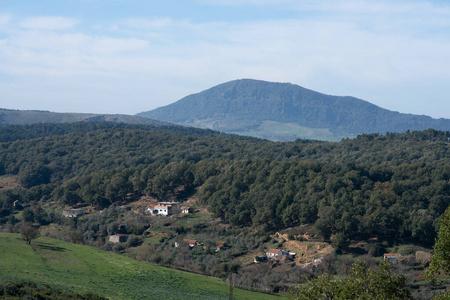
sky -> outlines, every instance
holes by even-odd
[[[62,112],[113,113],[134,114],[170,104],[190,94],[196,93],[231,80],[247,78],[278,82],[288,82],[329,95],[354,96],[390,110],[430,116],[434,118],[450,118],[450,1],[379,0],[190,0],[64,0],[0,0],[0,108]]]

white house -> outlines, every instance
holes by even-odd
[[[272,258],[277,257],[280,251],[281,250],[275,249],[268,249],[266,253],[266,255],[268,258]]]
[[[64,210],[63,211],[63,215],[64,217],[75,218],[79,216],[83,215],[83,210],[81,209],[66,209]]]
[[[166,216],[171,215],[175,213],[179,213],[180,208],[179,206],[180,202],[158,202],[158,204],[156,205],[152,205],[147,208],[147,212],[150,214],[157,215],[162,215]]]
[[[156,205],[151,205],[147,210],[150,214],[159,215],[163,215],[165,216],[172,215],[172,206]]]

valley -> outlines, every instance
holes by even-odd
[[[339,278],[346,277],[353,263],[363,261],[368,267],[377,267],[389,253],[398,256],[394,271],[408,278],[407,288],[420,300],[442,291],[448,283],[448,277],[439,278],[444,283],[436,286],[425,281],[422,274],[431,259],[439,218],[449,205],[449,132],[431,130],[382,135],[378,134],[364,135],[334,143],[305,140],[285,143],[172,127],[125,127],[116,123],[74,123],[60,124],[9,126],[1,128],[5,141],[0,144],[0,205],[0,230],[9,234],[37,230],[41,236],[27,244],[16,235],[14,241],[35,250],[67,248],[58,244],[62,241],[127,257],[142,266],[161,266],[214,278],[229,288],[230,277],[234,287],[274,296],[286,297],[292,289],[326,273]],[[72,284],[74,293],[92,292],[72,282],[79,280],[72,276],[64,276],[66,283],[51,279],[57,289]],[[27,275],[8,276],[16,272],[3,273],[3,280],[32,280],[42,284],[49,284]],[[99,257],[91,257],[95,261],[82,263],[75,258],[62,259],[65,266],[95,265]],[[22,267],[14,267],[39,274],[33,264],[14,258]],[[128,281],[122,277],[103,282],[121,286],[120,280]],[[113,297],[104,290],[98,289],[100,296]]]

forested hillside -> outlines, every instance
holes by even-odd
[[[428,246],[433,243],[437,225],[436,220],[450,203],[450,160],[449,143],[450,133],[432,130],[382,135],[377,134],[365,135],[338,143],[303,141],[276,143],[263,140],[216,136],[190,136],[156,130],[144,130],[132,128],[108,128],[108,124],[97,124],[99,130],[70,130],[64,126],[52,131],[66,134],[30,139],[17,127],[2,127],[2,136],[11,136],[3,140],[18,140],[0,143],[0,175],[17,175],[22,187],[0,191],[1,223],[12,222],[12,202],[19,199],[24,203],[54,201],[60,205],[71,205],[82,202],[105,208],[117,201],[124,201],[132,195],[138,197],[145,194],[161,200],[172,199],[184,200],[198,189],[202,203],[217,217],[232,225],[252,227],[270,231],[303,224],[315,224],[317,234],[325,239],[338,232],[356,240],[374,237],[386,240],[409,239]],[[44,223],[51,222],[51,216],[35,210],[29,220]],[[36,131],[30,130],[30,137],[36,136]]]
[[[0,142],[6,142],[18,140],[26,140],[36,138],[67,134],[77,132],[90,132],[102,129],[136,129],[150,131],[166,132],[183,135],[196,136],[219,136],[242,140],[247,139],[252,139],[251,137],[247,137],[222,133],[207,129],[202,129],[191,127],[186,127],[173,124],[169,125],[159,125],[137,124],[133,124],[117,122],[92,122],[80,121],[82,122],[64,123],[41,123],[25,125],[12,125],[0,126]]]

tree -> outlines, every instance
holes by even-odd
[[[450,205],[446,210],[444,214],[440,219],[440,227],[434,248],[434,254],[430,265],[426,271],[426,276],[428,280],[434,280],[438,275],[445,274],[450,274]]]
[[[20,228],[19,231],[19,232],[25,239],[27,243],[27,244],[31,244],[31,241],[39,237],[39,231],[27,223],[23,223]]]
[[[37,166],[31,169],[25,168],[26,169],[20,171],[19,178],[21,184],[26,188],[30,188],[34,186],[42,184],[46,184],[50,182],[52,171],[49,167],[42,165]]]
[[[239,263],[229,263],[223,265],[223,271],[226,273],[228,273],[228,280],[230,285],[229,290],[229,298],[230,300],[233,299],[233,273],[237,274],[238,273],[241,266]]]
[[[338,233],[332,237],[332,245],[333,247],[336,251],[336,253],[340,254],[348,250],[349,243],[347,238],[344,234],[340,233]]]
[[[366,262],[358,262],[354,264],[350,270],[349,275],[344,279],[333,281],[328,273],[313,279],[305,286],[291,288],[290,293],[290,299],[295,300],[324,299],[412,299],[411,293],[405,288],[406,284],[406,278],[400,275],[392,274],[393,265],[388,261],[381,263],[377,270],[368,269]]]
[[[29,207],[28,207],[24,209],[22,213],[22,218],[24,222],[34,222],[34,218],[35,218],[33,210]]]

